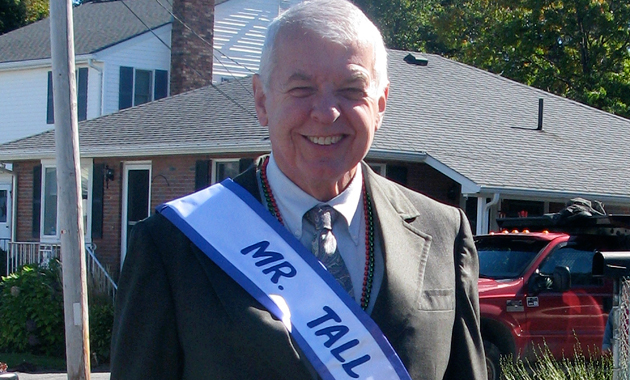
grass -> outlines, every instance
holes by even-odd
[[[0,353],[0,362],[7,363],[9,371],[29,372],[44,371],[66,371],[66,364],[65,359],[42,356],[24,353]]]
[[[501,366],[503,373],[502,379],[509,380],[612,380],[613,376],[613,362],[612,355],[608,354],[601,355],[597,352],[593,353],[589,352],[588,359],[578,343],[575,348],[575,356],[571,359],[564,358],[560,359],[555,359],[552,355],[550,349],[545,345],[539,348],[536,354],[536,360],[532,362],[525,360],[502,357],[501,362]]]

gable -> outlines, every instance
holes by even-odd
[[[78,55],[93,53],[141,34],[147,33],[147,26],[152,29],[171,22],[171,15],[155,0],[129,0],[124,2],[116,1],[89,2],[73,8],[75,52]],[[17,62],[50,58],[50,19],[47,18],[0,36],[0,63]],[[161,2],[166,5],[170,9],[170,2]]]

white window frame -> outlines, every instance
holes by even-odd
[[[57,243],[60,241],[59,220],[59,203],[57,199],[57,206],[56,231],[55,235],[44,235],[45,209],[46,181],[45,180],[46,173],[46,169],[54,168],[57,169],[56,160],[49,159],[41,161],[42,168],[41,173],[41,186],[40,229],[40,241],[46,243]],[[87,190],[88,194],[87,199],[83,205],[83,212],[85,216],[84,221],[84,238],[86,243],[91,243],[92,202],[93,163],[92,159],[81,159],[80,164],[81,169],[86,168],[88,169],[87,183]]]
[[[133,86],[132,95],[133,93],[132,100],[132,106],[135,106],[152,102],[155,97],[154,91],[155,93],[155,69],[149,69],[135,68],[134,66]],[[138,71],[148,72],[150,73],[149,86],[149,98],[147,102],[139,104],[136,103],[137,76]]]
[[[149,170],[149,186],[148,193],[149,191],[148,206],[148,215],[151,215],[152,190],[153,166],[152,161],[148,160],[149,161],[127,161],[123,163],[122,178],[122,198],[121,205],[122,205],[120,218],[121,238],[121,245],[120,249],[121,255],[120,266],[122,266],[126,257],[127,249],[127,245],[129,237],[127,233],[128,203],[128,173],[132,170]]]
[[[218,166],[219,164],[236,162],[238,166],[240,162],[240,158],[221,158],[219,159],[213,159],[212,162],[212,169],[211,184],[217,183]]]
[[[367,164],[371,167],[374,172],[384,177],[386,176],[386,174],[387,164],[383,162],[367,162]]]

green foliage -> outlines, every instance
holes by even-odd
[[[49,4],[48,0],[0,0],[0,35],[47,17],[49,13]]]
[[[38,354],[61,358],[65,357],[64,317],[61,272],[61,267],[58,261],[53,261],[48,268],[35,265],[24,266],[20,271],[3,278],[0,287],[0,352],[8,352]],[[88,297],[90,333],[90,349],[96,365],[108,361],[113,321],[113,301],[108,295],[99,293],[88,281]]]
[[[593,353],[589,353],[589,359],[585,356],[579,344],[575,346],[575,355],[573,359],[564,358],[559,360],[554,359],[549,348],[545,345],[541,347],[535,353],[537,358],[533,363],[525,360],[514,360],[510,357],[501,357],[502,379],[511,380],[612,380],[613,368],[613,360],[610,354],[601,355],[597,352]]]
[[[98,303],[89,305],[90,344],[90,350],[92,353],[92,358],[97,361],[92,365],[98,365],[98,363],[109,362],[110,352],[111,337],[114,313],[114,308],[110,298],[110,302]]]
[[[35,354],[61,355],[65,352],[64,333],[63,302],[59,263],[52,260],[48,268],[32,265],[25,266],[18,272],[3,279],[0,296],[0,316],[3,322],[0,326],[0,349],[7,351],[28,352]]]
[[[401,0],[360,0],[356,1],[382,30],[387,44],[391,48],[422,51],[439,54],[544,90],[626,117],[630,117],[630,2],[617,0],[578,0],[567,2],[559,0],[431,0],[423,1]]]

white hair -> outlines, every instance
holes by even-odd
[[[353,43],[372,47],[374,54],[372,73],[375,79],[376,88],[380,94],[388,83],[387,68],[387,54],[381,33],[377,28],[358,7],[346,0],[308,0],[291,7],[272,21],[268,27],[262,53],[259,72],[264,89],[268,89],[269,81],[275,65],[275,44],[278,36],[289,26],[297,26],[301,29],[314,33],[323,39],[347,46]]]

